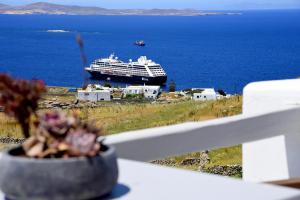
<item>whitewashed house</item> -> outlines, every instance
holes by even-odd
[[[125,88],[123,88],[123,91],[124,95],[129,94],[143,94],[143,90],[142,86],[129,86]]]
[[[81,101],[91,101],[95,102],[100,101],[110,101],[111,99],[110,91],[108,90],[96,90],[92,91],[80,90],[79,89],[77,99]]]
[[[200,90],[204,90],[201,92],[193,93],[192,99],[193,98],[195,100],[205,101],[206,100],[217,100],[217,94],[213,88],[204,88]]]
[[[145,99],[155,99],[157,98],[160,91],[160,86],[151,86],[145,85],[143,86],[129,86],[123,89],[123,92],[125,96],[128,94],[143,94]]]
[[[216,99],[219,100],[223,100],[221,99],[227,98],[227,99],[233,96],[230,94],[226,94],[226,96],[222,95],[218,93],[217,92]]]
[[[144,88],[144,97],[148,99],[155,99],[157,98],[160,91],[160,86],[143,86]]]
[[[101,89],[103,88],[97,85],[90,85],[84,90],[78,90],[77,95],[77,99],[81,101],[90,101],[94,102],[101,101],[110,101],[111,99],[111,94],[110,90],[106,89]]]

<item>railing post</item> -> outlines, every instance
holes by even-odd
[[[293,177],[300,177],[300,115],[299,118],[299,133],[290,133],[288,129],[281,136],[243,144],[243,180],[248,181],[259,182],[286,179]],[[300,79],[289,80],[271,81],[251,83],[244,88],[243,114],[246,115],[258,114],[270,112],[278,110],[296,107],[300,105]]]

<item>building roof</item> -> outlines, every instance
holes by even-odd
[[[110,90],[103,89],[99,90],[93,89],[95,90],[78,90],[78,93],[110,93]]]
[[[158,89],[161,87],[159,86],[155,86],[146,85],[142,86],[129,86],[125,88],[127,89]]]
[[[216,94],[215,90],[213,89],[215,88],[194,88],[191,90],[204,90],[202,92],[194,93],[195,94]]]

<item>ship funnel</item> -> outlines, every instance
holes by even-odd
[[[115,55],[114,54],[113,52],[109,57],[111,59],[113,59]]]

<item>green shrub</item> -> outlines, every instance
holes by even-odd
[[[176,85],[175,81],[171,80],[171,82],[169,84],[169,92],[175,92],[176,90]]]
[[[142,94],[126,94],[124,98],[127,99],[141,99],[145,96]]]
[[[112,88],[112,85],[110,83],[106,82],[104,83],[104,87]]]

